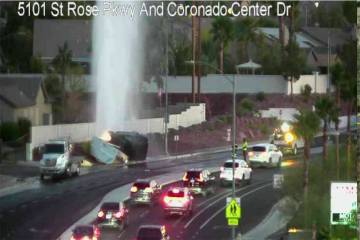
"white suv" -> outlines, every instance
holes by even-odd
[[[240,159],[236,159],[234,160],[235,164],[235,170],[234,175],[236,183],[238,184],[242,181],[246,180],[248,184],[250,183],[252,170],[244,160]],[[233,161],[231,158],[229,161],[228,159],[220,169],[220,181],[221,185],[225,185],[227,183],[231,183],[233,180]]]
[[[248,156],[248,158],[251,164],[251,166],[275,166],[280,167],[283,156],[282,152],[273,144],[257,144],[259,145],[255,145],[249,149]]]

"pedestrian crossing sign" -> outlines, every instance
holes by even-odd
[[[230,200],[231,201],[227,204],[226,211],[226,218],[231,219],[229,218],[234,218],[239,219],[241,216],[241,209],[240,205],[237,200],[237,199],[234,198]]]

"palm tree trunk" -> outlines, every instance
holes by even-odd
[[[335,150],[337,170],[337,179],[341,178],[340,177],[340,162],[339,145],[339,124],[338,120],[335,124],[336,135],[335,136]],[[339,87],[336,87],[336,104],[339,109],[340,109],[340,92]]]
[[[351,100],[348,104],[347,113],[347,177],[350,178],[351,170],[351,148],[352,143],[351,138],[351,119],[352,105],[353,105]]]
[[[65,107],[66,103],[66,91],[65,87],[66,89],[65,78],[65,71],[61,74],[62,82],[62,120],[63,124],[65,121],[66,110],[65,112],[66,105]]]
[[[293,79],[292,75],[290,80],[291,88],[291,100],[293,100]]]
[[[223,73],[224,61],[224,44],[223,40],[220,44],[220,57],[219,55],[220,59],[220,68],[219,66],[221,73]]]
[[[303,181],[304,195],[304,200],[307,200],[308,192],[309,174],[309,159],[310,153],[309,142],[306,138],[304,141],[304,177]]]
[[[360,161],[358,160],[357,163],[357,203],[359,203],[360,201]],[[357,215],[358,223],[358,239],[360,239],[360,214]],[[358,159],[360,158],[360,141],[358,141],[357,152],[357,159]],[[360,213],[360,204],[357,204],[358,210],[357,212]],[[359,139],[360,132],[359,130],[357,133]]]
[[[323,166],[325,166],[325,163],[327,159],[327,137],[328,139],[327,132],[327,123],[326,119],[324,119],[323,134]]]

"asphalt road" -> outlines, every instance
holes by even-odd
[[[161,203],[152,208],[145,206],[135,206],[130,208],[130,223],[127,229],[120,233],[110,229],[102,229],[102,239],[106,240],[111,239],[118,239],[123,240],[135,238],[138,227],[144,224],[156,224],[165,225],[172,239],[224,239],[228,240],[231,236],[231,231],[226,222],[224,209],[226,202],[226,197],[231,196],[231,186],[227,187],[222,187],[218,186],[215,194],[209,196],[205,198],[201,196],[196,196],[193,203],[194,211],[191,216],[176,216],[166,217],[163,215]],[[241,197],[242,213],[241,225],[235,231],[245,233],[258,224],[264,218],[271,208],[279,199],[280,195],[272,188],[272,175],[279,170],[272,169],[255,169],[253,181],[250,185],[244,185],[236,188],[236,196]],[[167,187],[178,185],[177,182]]]
[[[132,182],[138,178],[144,178],[174,172],[183,171],[190,167],[218,167],[229,157],[230,153],[218,153],[200,156],[189,159],[156,162],[148,165],[139,165],[127,168],[119,168],[91,173],[77,178],[60,180],[55,182],[50,181],[40,185],[41,187],[0,198],[0,239],[30,239],[43,240],[55,239],[59,236],[71,225],[97,205],[104,195],[113,189]],[[192,239],[192,235],[199,239],[226,239],[231,232],[226,226],[224,215],[221,208],[225,206],[225,199],[230,190],[219,186],[215,195],[207,199],[195,199],[195,212],[191,219],[185,218],[164,219],[158,208],[150,209],[131,209],[133,213],[130,219],[131,223],[129,228],[121,235],[121,239],[132,239],[135,235],[136,230],[139,225],[145,223],[164,223],[169,226],[169,231],[177,239]],[[271,182],[274,169],[257,169],[250,186],[239,189],[237,194],[242,197],[243,216],[239,230],[244,233],[260,222],[278,198],[271,185],[265,185]],[[118,239],[119,235],[112,235],[118,233],[110,233],[112,239]]]

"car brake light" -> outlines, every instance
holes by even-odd
[[[196,179],[200,182],[203,182],[203,178],[201,173],[199,176],[200,177]]]
[[[100,235],[100,229],[97,227],[95,227],[94,231],[95,237],[96,240]],[[93,238],[94,240],[94,237]]]
[[[224,167],[222,167],[224,166],[220,167],[220,171],[223,172],[224,171]]]
[[[137,192],[138,190],[136,186],[132,186],[130,191],[133,192]]]
[[[121,210],[115,214],[116,219],[117,218],[121,218],[124,214],[124,210],[123,209]]]
[[[98,216],[100,218],[104,217],[104,212],[103,211],[99,211]]]
[[[185,175],[183,177],[183,181],[188,181],[187,174],[186,172]]]

